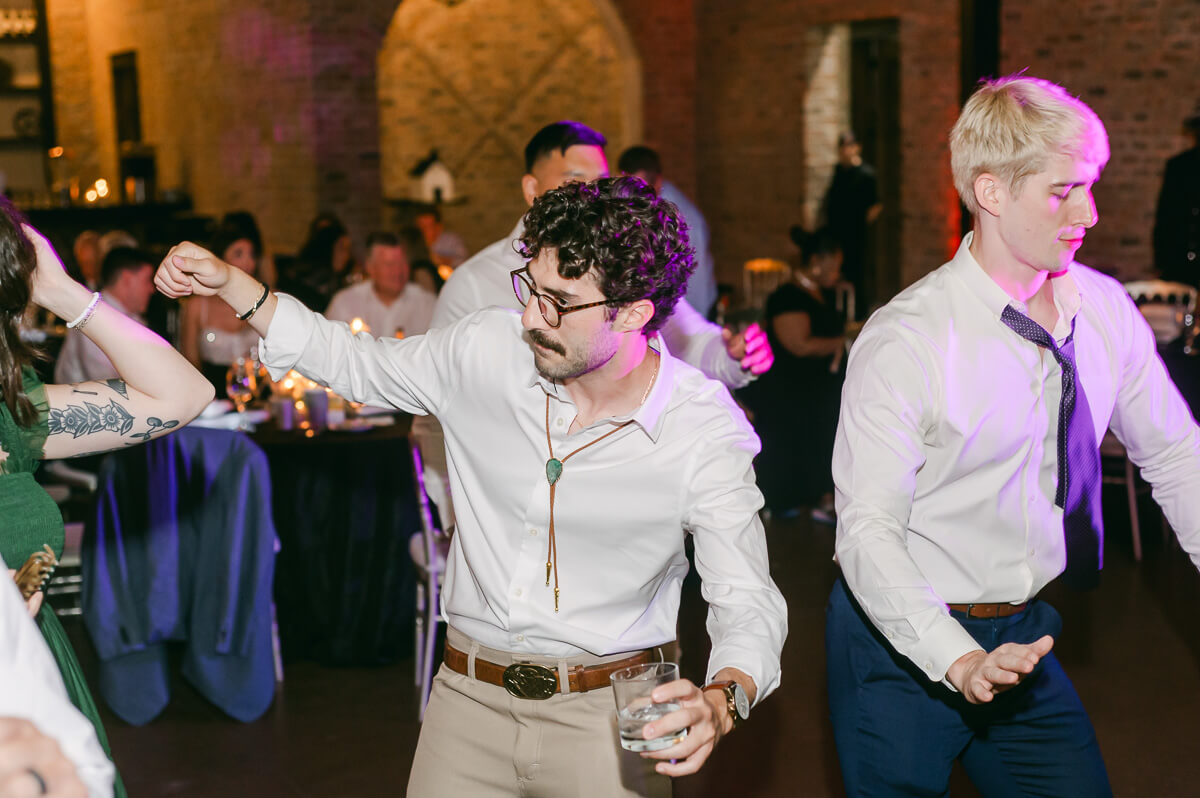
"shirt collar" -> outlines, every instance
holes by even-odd
[[[1002,288],[989,277],[970,251],[974,230],[966,234],[949,266],[950,271],[959,277],[971,291],[998,319],[1006,306],[1011,306],[1024,315],[1028,315],[1028,308],[1026,304],[1009,296]],[[1066,269],[1050,276],[1053,299],[1059,311],[1060,326],[1065,325],[1068,331],[1082,304],[1082,296],[1070,270]]]
[[[651,440],[656,442],[661,434],[665,414],[670,404],[677,366],[676,359],[670,355],[660,333],[656,332],[648,343],[659,355],[658,372],[646,400],[630,414],[619,417],[612,417],[600,420],[594,423],[623,423],[631,420],[644,431]],[[543,378],[533,365],[530,357],[530,373],[527,383],[528,387],[538,386],[548,395],[562,402],[574,404],[562,384]]]

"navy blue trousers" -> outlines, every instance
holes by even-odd
[[[986,798],[1018,796],[1070,796],[1074,798],[1108,798],[1112,793],[1093,727],[1071,683],[1051,651],[1022,684],[999,695],[988,705],[972,705],[940,683],[932,683],[911,661],[897,653],[863,613],[840,577],[833,589],[827,611],[826,640],[827,674],[833,730],[848,796],[946,796],[954,759],[960,759],[972,782]],[[1004,619],[974,619],[955,612],[955,617],[983,648],[989,651],[1006,642],[1030,643],[1047,633],[1057,638],[1062,620],[1052,606],[1035,600],[1021,613]]]

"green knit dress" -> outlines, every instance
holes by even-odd
[[[48,432],[48,403],[44,387],[30,367],[22,371],[24,390],[37,409],[37,422],[31,427],[19,427],[4,402],[0,401],[0,449],[7,453],[7,457],[0,465],[0,553],[10,569],[19,569],[32,554],[47,545],[61,558],[64,544],[64,528],[61,514],[56,504],[34,478]],[[58,665],[71,701],[93,723],[99,741],[111,760],[111,753],[97,708],[65,631],[48,602],[44,601],[36,620]],[[126,794],[118,773],[115,782],[115,795],[120,798]]]

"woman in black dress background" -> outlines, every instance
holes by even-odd
[[[827,228],[800,237],[801,262],[789,282],[782,285],[767,298],[764,325],[776,357],[773,368],[744,390],[742,397],[754,414],[754,422],[763,444],[756,465],[758,482],[770,512],[787,514],[799,507],[812,507],[815,520],[833,521],[831,460],[844,372],[846,314],[836,309],[834,290],[841,278],[842,251],[836,239]]]

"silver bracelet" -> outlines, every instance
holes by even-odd
[[[96,307],[100,300],[101,296],[100,292],[93,292],[90,302],[77,318],[67,323],[67,328],[72,329],[78,329],[83,327],[90,319],[93,314]]]

